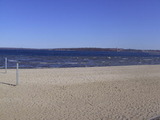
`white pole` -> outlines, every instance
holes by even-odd
[[[18,72],[19,67],[19,63],[17,63],[16,74],[16,85],[18,85],[19,79],[19,70]]]
[[[5,73],[7,73],[7,58],[5,58]]]

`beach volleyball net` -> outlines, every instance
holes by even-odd
[[[6,75],[8,72],[8,64],[9,62],[15,64],[16,68],[15,66],[16,72],[15,71],[16,76],[15,74],[16,77],[15,80],[15,84],[13,84],[2,82],[1,83],[9,85],[16,86],[19,84],[19,62],[16,60],[12,60],[7,58],[4,59],[5,61],[4,65],[5,63],[4,67],[5,71],[4,72]]]

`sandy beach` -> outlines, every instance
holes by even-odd
[[[15,69],[9,69],[7,74],[5,74],[3,69],[0,70],[0,120],[149,120],[149,119],[160,115],[160,65],[146,65],[142,66],[125,66],[103,67],[74,68],[64,68],[42,69],[19,69],[19,86],[11,86],[15,84]]]

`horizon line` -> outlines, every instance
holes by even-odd
[[[140,50],[144,51],[151,50],[156,51],[160,51],[160,49],[142,49],[130,48],[126,48],[112,47],[105,47],[107,48],[101,47],[68,47],[60,48],[62,47],[56,48],[36,48],[22,47],[0,47],[0,49],[28,49],[43,50],[54,50],[69,49],[115,49],[119,50],[117,49],[122,50]]]

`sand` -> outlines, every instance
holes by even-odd
[[[1,68],[0,73],[0,120],[149,120],[149,119],[160,115],[160,65],[147,65],[145,66],[122,66],[108,67],[74,68],[64,68],[42,69],[20,69],[19,84],[18,86],[13,86],[8,84],[15,84],[15,70],[9,70],[6,75]]]

